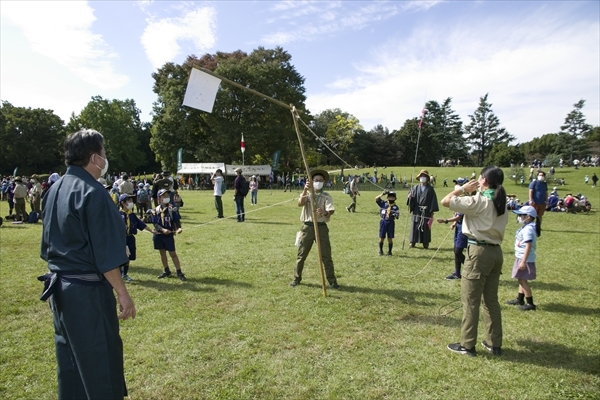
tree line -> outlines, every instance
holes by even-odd
[[[157,97],[153,104],[152,121],[142,122],[134,100],[105,99],[95,95],[79,114],[73,113],[67,124],[50,110],[17,107],[4,100],[0,109],[0,173],[10,175],[16,166],[22,174],[41,173],[64,170],[62,163],[62,142],[67,134],[82,128],[98,129],[105,137],[105,145],[112,172],[126,171],[136,173],[163,169],[176,170],[177,150],[183,147],[183,162],[223,162],[231,164],[241,163],[240,139],[243,132],[246,144],[245,158],[248,164],[271,164],[273,152],[281,151],[279,171],[291,170],[303,166],[290,111],[242,90],[224,83],[220,86],[212,113],[202,112],[182,105],[191,68],[201,67],[288,104],[293,104],[310,130],[300,125],[310,165],[341,166],[340,158],[352,165],[410,165],[414,163],[418,140],[417,165],[438,165],[440,159],[460,160],[462,165],[509,165],[553,156],[570,160],[600,151],[600,128],[587,124],[582,110],[585,104],[583,99],[576,103],[558,132],[545,134],[526,143],[514,146],[515,137],[505,129],[493,110],[487,93],[482,98],[465,125],[452,107],[452,98],[427,101],[422,115],[406,120],[402,126],[391,131],[380,124],[366,131],[356,117],[338,108],[329,109],[313,116],[306,106],[304,79],[291,62],[291,55],[280,47],[269,49],[260,47],[249,54],[241,51],[206,54],[201,57],[190,55],[181,65],[169,62],[153,73],[153,91]]]

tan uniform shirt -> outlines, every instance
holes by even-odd
[[[17,183],[15,186],[14,191],[14,198],[25,198],[27,195],[28,194],[26,186]]]
[[[475,196],[453,197],[450,201],[449,208],[454,211],[460,212],[464,214],[464,218],[462,227],[462,231],[468,238],[492,244],[501,244],[502,242],[508,220],[508,209],[503,215],[498,216],[492,200],[481,195],[481,193],[477,193]]]
[[[324,209],[325,211],[329,212],[334,210],[333,200],[330,194],[324,192],[320,193],[315,193],[316,197],[316,205],[315,209],[320,208]],[[300,219],[303,222],[312,222],[311,200],[309,192],[309,196],[306,203],[302,208]],[[317,223],[325,223],[329,222],[330,218],[328,215],[327,217],[317,214]]]
[[[132,195],[134,190],[133,185],[130,181],[127,180],[127,181],[124,180],[119,186],[119,191],[121,194],[125,194]]]

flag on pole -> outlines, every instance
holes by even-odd
[[[241,144],[240,142],[241,152],[244,153],[245,151],[245,144],[243,134],[242,132]]]
[[[220,84],[221,80],[197,69],[193,68],[191,71],[183,102],[183,105],[208,112],[212,112],[218,88]]]
[[[182,168],[182,154],[183,148],[179,148],[177,154],[177,171],[181,170]]]
[[[425,108],[422,109],[421,118],[418,125],[418,129],[422,129],[421,128],[423,121],[425,112]]]

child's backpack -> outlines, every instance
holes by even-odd
[[[33,211],[29,214],[27,221],[27,223],[37,223],[39,220],[39,215],[37,212]]]
[[[224,178],[221,183],[221,193],[224,194],[225,194],[226,190],[226,184]]]
[[[148,201],[148,193],[146,190],[142,189],[140,189],[137,194],[138,196],[138,203],[143,203]]]

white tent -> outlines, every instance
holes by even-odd
[[[263,176],[270,175],[271,171],[271,165],[227,165],[223,163],[182,163],[182,167],[177,172],[177,174],[207,174],[214,173],[217,169],[221,169],[225,175],[235,176],[236,175],[235,171],[238,167],[242,169],[243,175],[247,176],[256,175],[261,175]]]

